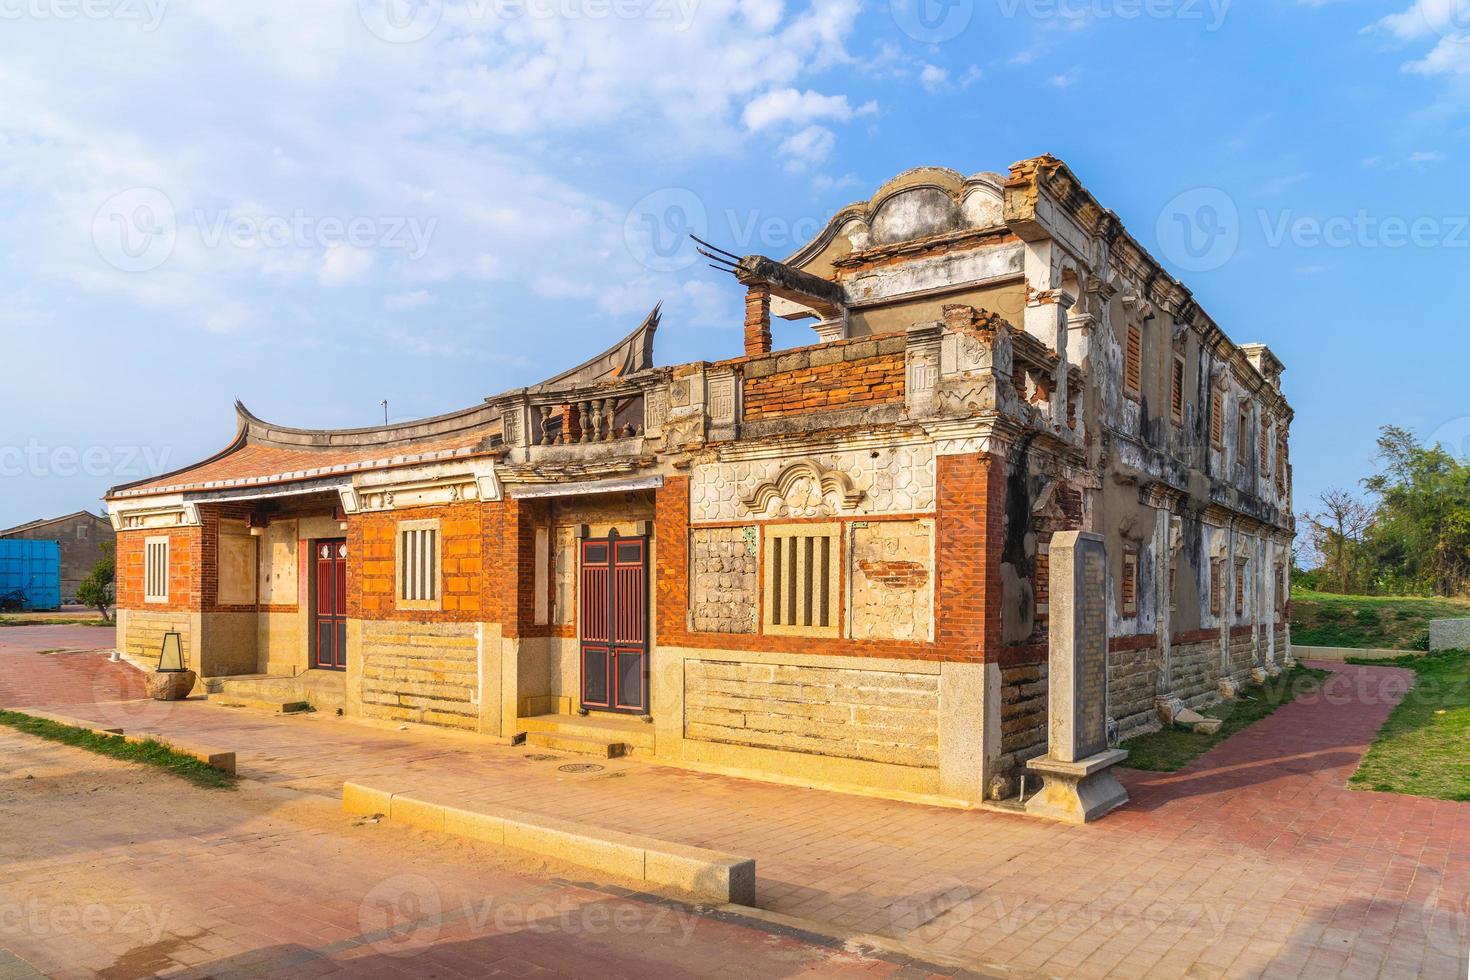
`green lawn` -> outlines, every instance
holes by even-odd
[[[1354,788],[1414,795],[1447,800],[1470,801],[1470,651],[1447,651],[1419,657],[1406,657],[1391,661],[1371,661],[1376,666],[1389,665],[1407,667],[1416,673],[1415,685],[1390,715],[1349,783]]]
[[[1415,650],[1427,649],[1428,622],[1433,619],[1470,617],[1470,601],[1441,598],[1337,595],[1297,589],[1292,592],[1291,617],[1292,642],[1300,645]]]
[[[1237,701],[1225,702],[1200,712],[1207,717],[1221,718],[1224,722],[1217,734],[1209,735],[1178,727],[1142,735],[1122,742],[1120,746],[1130,752],[1122,766],[1141,770],[1170,772],[1179,770],[1222,741],[1272,713],[1283,705],[1316,688],[1329,672],[1298,666],[1261,685],[1247,685]]]
[[[0,709],[0,724],[34,736],[84,749],[101,755],[156,767],[204,788],[234,788],[237,777],[215,769],[193,757],[180,753],[157,741],[129,742],[120,737],[98,734],[87,729],[65,725],[19,712]]]

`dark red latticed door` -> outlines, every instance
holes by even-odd
[[[607,538],[585,539],[581,542],[580,622],[581,626],[582,706],[638,714],[648,713],[647,572],[647,537],[619,537],[614,533]]]
[[[346,565],[347,545],[345,540],[322,540],[315,543],[315,667],[340,670],[346,668],[346,620],[347,608]]]

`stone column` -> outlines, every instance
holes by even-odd
[[[1106,559],[1103,536],[1086,531],[1062,531],[1053,535],[1049,551],[1049,694],[1048,755],[1027,762],[1028,768],[1042,775],[1044,787],[1026,803],[1026,812],[1072,823],[1084,823],[1099,819],[1128,800],[1126,792],[1109,770],[1128,756],[1125,750],[1108,748],[1106,719],[1107,675]]]

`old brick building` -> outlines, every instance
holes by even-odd
[[[79,585],[92,571],[96,564],[103,556],[103,545],[113,542],[114,530],[108,520],[86,511],[80,511],[60,517],[38,520],[0,531],[0,539],[12,539],[58,541],[60,549],[60,582],[62,602],[73,602]]]
[[[1018,162],[1007,176],[913,169],[836,215],[819,236],[782,262],[754,255],[725,262],[747,289],[744,354],[725,360],[656,367],[652,353],[657,311],[614,348],[559,376],[449,415],[383,428],[323,432],[268,425],[240,408],[238,437],[213,459],[109,494],[119,538],[120,646],[139,658],[155,657],[162,632],[176,629],[211,690],[236,698],[297,697],[342,706],[347,714],[434,725],[594,752],[621,748],[672,763],[893,794],[967,801],[1011,794],[1025,760],[1046,751],[1048,542],[1055,531],[1082,528],[1105,535],[1108,572],[1107,713],[1122,734],[1151,723],[1161,698],[1199,703],[1290,656],[1284,606],[1291,523],[1288,429],[1293,416],[1280,391],[1281,365],[1264,346],[1237,346],[1055,158]],[[812,322],[815,344],[772,352],[770,316]]]

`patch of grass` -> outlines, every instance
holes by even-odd
[[[0,617],[0,628],[7,627],[32,626],[59,626],[63,625],[78,626],[107,627],[116,626],[115,621],[98,618],[89,619],[67,618],[31,618],[25,619],[13,617]]]
[[[1427,649],[1427,633],[1429,620],[1444,618],[1470,618],[1470,602],[1447,598],[1391,596],[1348,596],[1297,589],[1292,592],[1291,613],[1292,641],[1300,645],[1360,648]]]
[[[1470,651],[1443,651],[1422,656],[1365,662],[1379,666],[1387,664],[1408,668],[1415,672],[1414,686],[1389,716],[1349,783],[1354,788],[1458,801],[1470,801]]]
[[[150,740],[137,743],[127,742],[122,737],[106,735],[14,711],[0,709],[0,723],[27,734],[79,748],[113,758],[157,767],[200,787],[215,789],[233,789],[237,781],[236,777],[211,767],[199,760],[178,752],[158,741]]]
[[[1178,727],[1141,735],[1125,741],[1120,745],[1130,753],[1122,765],[1139,770],[1173,772],[1183,768],[1219,743],[1272,713],[1283,705],[1316,688],[1330,672],[1298,665],[1261,685],[1247,685],[1235,701],[1227,701],[1200,712],[1203,716],[1222,719],[1224,723],[1218,732],[1212,735]]]

